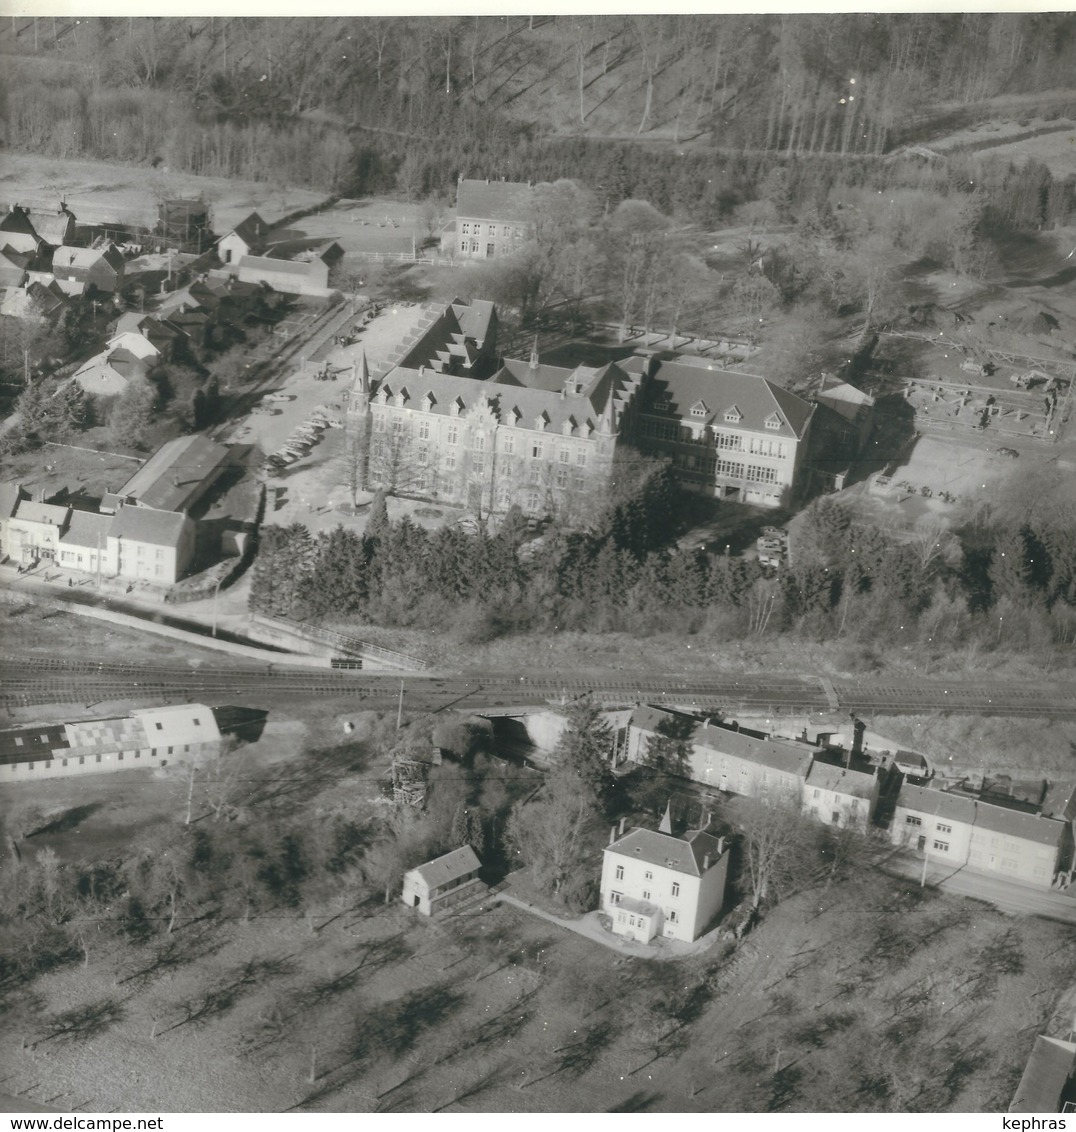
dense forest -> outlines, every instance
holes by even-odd
[[[155,164],[196,173],[289,181],[352,195],[395,188],[402,177],[409,191],[448,192],[460,175],[543,180],[574,177],[612,198],[640,197],[667,211],[680,202],[708,200],[711,215],[749,198],[775,157],[877,158],[937,127],[973,121],[983,100],[1007,96],[1021,99],[1021,111],[1071,112],[1076,96],[1062,93],[1076,71],[1076,21],[1070,14],[848,14],[833,15],[727,15],[386,18],[14,18],[0,36],[5,58],[0,105],[8,146],[30,152]],[[680,163],[654,162],[652,149],[626,139],[688,146]]]

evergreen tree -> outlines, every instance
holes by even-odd
[[[613,746],[613,735],[609,725],[602,717],[600,706],[589,696],[568,706],[566,712],[568,723],[554,750],[555,767],[550,777],[566,781],[570,780],[594,808],[601,809],[612,781],[610,760]]]
[[[112,441],[116,445],[144,449],[148,443],[148,434],[154,418],[156,391],[147,381],[132,380],[125,391],[114,401],[109,414],[109,430]]]

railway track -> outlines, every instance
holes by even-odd
[[[941,711],[971,714],[1076,718],[1076,686],[1057,684],[1050,686],[983,681],[833,681],[828,696],[824,681],[809,676],[765,675],[714,676],[615,673],[511,674],[484,672],[457,674],[370,674],[361,670],[332,672],[291,669],[281,663],[175,664],[146,665],[39,657],[0,656],[0,707],[12,708],[55,703],[96,703],[109,700],[147,701],[198,699],[212,704],[253,702],[259,704],[278,698],[347,698],[374,709],[397,702],[402,687],[408,708],[431,711],[454,705],[480,711],[481,707],[542,705],[550,701],[568,701],[591,692],[609,706],[644,701],[689,704],[701,709],[752,710],[767,712],[841,712],[907,714]]]

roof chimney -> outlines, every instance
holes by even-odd
[[[718,855],[720,856],[724,853],[726,838],[722,836],[718,838]]]
[[[615,825],[613,825],[610,830],[609,845],[613,844],[617,837],[617,829]]]
[[[709,870],[711,858],[709,854],[705,854],[704,858],[702,871],[705,872]]]
[[[620,820],[619,825],[619,836],[623,836],[626,826],[627,821],[627,817],[623,816]]]
[[[533,340],[532,350],[530,355],[529,366],[532,371],[537,369],[539,365],[538,340],[538,337],[536,333]]]

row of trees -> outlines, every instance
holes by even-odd
[[[551,531],[534,547],[525,547],[526,525],[517,511],[508,515],[495,535],[448,526],[430,533],[407,520],[391,523],[381,514],[362,537],[341,528],[314,537],[301,525],[265,528],[253,573],[250,607],[266,613],[314,619],[352,615],[386,625],[446,625],[471,643],[514,632],[617,631],[641,634],[677,629],[727,640],[750,640],[785,634],[797,640],[901,641],[943,651],[974,643],[980,647],[1051,652],[1076,640],[1076,524],[1069,515],[1042,511],[1017,517],[997,509],[952,526],[928,522],[908,532],[887,532],[828,498],[813,506],[793,544],[793,567],[772,578],[752,560],[673,552],[656,544],[665,537],[643,520],[646,508],[614,508],[591,531]]]

